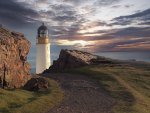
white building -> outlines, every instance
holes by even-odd
[[[46,26],[45,27],[44,22],[38,29],[38,33],[36,45],[36,74],[40,74],[41,73],[45,70],[49,68],[51,64],[50,55],[50,44],[48,30]]]

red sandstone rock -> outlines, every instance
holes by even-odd
[[[24,86],[25,83],[29,80],[31,76],[30,75],[30,66],[28,62],[27,61],[27,55],[29,52],[30,47],[31,45],[29,41],[25,38],[23,34],[15,32],[12,32],[8,30],[1,27],[0,30],[0,86],[4,88],[18,88]]]

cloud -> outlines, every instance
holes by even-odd
[[[150,21],[146,21],[148,22],[142,22],[137,25],[150,25]]]
[[[112,20],[114,22],[110,25],[129,25],[133,23],[137,23],[136,24],[140,23],[144,21],[149,21],[150,19],[150,9],[146,9],[146,10],[140,12],[130,15],[117,17]]]
[[[120,39],[119,37],[114,39],[108,40],[101,40],[106,42],[104,43],[97,43],[97,45],[94,45],[92,48],[94,53],[95,52],[99,52],[106,51],[104,52],[108,51],[106,52],[110,51],[112,52],[112,51],[116,52],[117,51],[149,51],[150,49],[150,41],[149,39],[145,39],[144,37],[139,38],[133,37],[131,39],[131,37],[127,39]]]
[[[122,6],[120,5],[114,5],[110,8],[120,8]]]
[[[102,6],[107,6],[112,5],[116,3],[118,3],[122,0],[97,0],[95,3],[95,5]]]
[[[119,42],[114,44],[113,50],[116,51],[124,50],[125,51],[149,51],[150,49],[150,40],[149,39],[141,38],[136,38],[138,39],[134,38],[136,39],[125,41]]]
[[[116,32],[111,34],[112,35],[120,36],[121,37],[128,36],[141,37],[150,37],[150,27],[146,27],[142,28],[138,27],[140,28],[136,27],[131,27],[127,28],[121,29]]]
[[[97,20],[98,21],[93,21],[85,23],[83,27],[83,29],[88,28],[92,28],[100,26],[104,26],[108,24],[107,23],[103,21]]]
[[[124,6],[126,8],[130,8],[134,6],[133,4],[129,4]]]
[[[65,16],[57,16],[53,18],[55,21],[67,22],[70,21],[68,22],[72,21],[70,22],[75,21],[78,19],[74,16],[67,16],[63,15]]]
[[[121,7],[129,9],[130,8],[134,6],[133,4],[127,4],[125,5],[117,4],[110,7],[114,9],[123,8]]]
[[[126,16],[122,16],[115,18],[116,20],[119,19],[126,19],[139,18],[143,18],[145,20],[149,19],[150,15],[150,9],[147,9],[141,12],[136,13],[131,15]]]
[[[131,4],[122,2],[122,0],[53,0],[55,1],[47,0],[2,0],[0,3],[0,22],[8,26],[12,27],[16,29],[17,28],[21,30],[31,38],[35,44],[36,31],[38,27],[41,22],[45,22],[49,30],[50,37],[52,41],[52,45],[58,44],[59,46],[68,48],[72,48],[76,47],[78,49],[82,48],[93,51],[121,51],[124,49],[129,50],[133,48],[127,48],[127,46],[132,47],[135,45],[140,44],[143,49],[148,49],[147,45],[149,44],[150,34],[149,36],[150,29],[148,26],[150,22],[150,9],[149,9],[131,14],[131,12],[125,13],[121,12],[121,8],[129,9],[133,12],[136,12],[130,7],[133,7],[132,2]],[[119,15],[129,14],[131,15],[121,16]]]
[[[65,2],[70,3],[74,5],[79,5],[92,1],[90,0],[63,0],[64,4]]]
[[[129,27],[131,28],[116,29],[108,31],[99,31],[99,33],[103,32],[105,33],[104,35],[94,36],[86,36],[82,37],[78,36],[72,38],[75,40],[83,39],[89,41],[93,41],[98,42],[93,45],[88,45],[85,47],[90,48],[91,48],[91,51],[94,52],[111,51],[148,51],[150,50],[150,46],[147,45],[150,45],[150,36],[149,31],[150,33],[150,28],[148,27],[143,28],[139,28]],[[127,46],[130,45],[129,47]],[[98,31],[97,32],[98,34]],[[78,38],[79,37],[81,38]]]
[[[38,18],[39,14],[35,11],[31,9],[25,7],[24,4],[22,4],[18,3],[13,0],[4,0],[6,1],[1,1],[0,4],[0,21],[5,24],[9,26],[13,26],[18,27],[24,26],[24,27],[31,24],[31,23],[35,21],[34,18]]]
[[[144,51],[148,50],[146,51],[150,50],[150,42],[144,42],[146,41],[140,42],[142,41],[139,42],[128,44],[117,45],[115,49],[118,50],[120,49],[121,51],[122,49],[126,51],[132,51],[130,50],[135,51],[139,50],[137,51],[141,50],[139,51],[144,50]]]
[[[91,40],[101,40],[105,39],[110,40],[117,38],[121,39],[120,40],[124,39],[126,40],[130,40],[131,38],[135,39],[133,38],[139,38],[144,37],[145,39],[149,39],[150,41],[150,33],[149,35],[150,31],[150,27],[139,28],[133,27],[128,27],[130,28],[115,29],[104,31],[97,31],[97,33],[100,32],[98,33],[103,33],[101,32],[105,33],[104,35],[96,36],[89,37],[86,39]]]
[[[117,31],[117,32],[110,34],[111,35],[120,39],[120,41],[119,42],[115,42],[112,47],[112,51],[149,51],[150,49],[150,27],[139,28],[131,27],[129,28],[125,28]]]

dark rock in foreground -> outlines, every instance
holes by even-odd
[[[69,69],[80,67],[88,65],[101,64],[110,64],[115,63],[112,60],[107,58],[94,55],[91,54],[86,52],[75,50],[61,50],[59,57],[56,61],[54,61],[52,66],[47,70],[44,73],[52,72],[57,71],[63,71]]]
[[[18,88],[24,86],[25,83],[31,78],[30,73],[30,66],[28,62],[27,61],[27,55],[29,52],[30,47],[31,45],[29,41],[25,38],[23,34],[15,32],[12,32],[4,28],[0,27],[0,87],[7,88]]]
[[[44,90],[48,89],[49,85],[48,81],[44,78],[42,77],[34,77],[36,78],[32,78],[25,84],[24,88],[25,90],[34,91],[46,91]]]

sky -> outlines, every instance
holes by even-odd
[[[32,42],[32,48],[34,51],[36,42],[37,32],[38,27],[44,22],[47,27],[48,27],[49,31],[49,37],[51,41],[51,47],[53,54],[57,54],[60,49],[77,49],[95,53],[102,52],[132,51],[150,51],[150,0],[0,0],[0,22],[3,26],[12,30],[24,33],[27,38]]]

